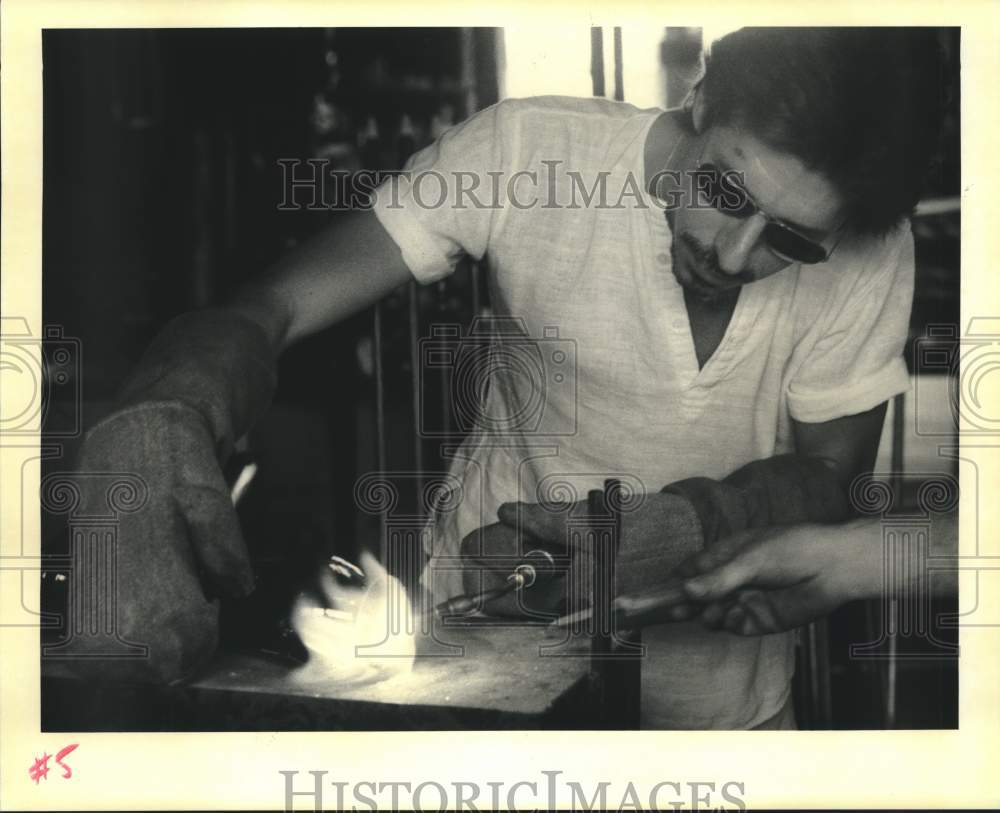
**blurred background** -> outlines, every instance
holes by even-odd
[[[646,107],[677,106],[699,75],[704,52],[724,29],[623,27],[569,30],[458,28],[435,29],[49,30],[44,33],[43,321],[80,340],[82,353],[68,386],[50,387],[46,429],[72,420],[79,390],[85,427],[109,411],[116,389],[164,322],[186,310],[214,304],[339,213],[279,206],[286,196],[287,159],[300,161],[295,177],[307,177],[311,157],[349,174],[362,169],[398,170],[409,155],[470,114],[503,98],[544,94],[599,95]],[[472,265],[441,283],[403,288],[376,308],[304,341],[280,359],[280,385],[273,407],[247,440],[246,450],[259,463],[259,473],[240,509],[249,547],[265,580],[251,613],[279,613],[297,579],[332,552],[354,559],[361,547],[375,547],[390,518],[365,514],[355,505],[354,486],[367,471],[443,471],[442,445],[462,439],[448,408],[448,388],[420,388],[416,343],[434,322],[463,325],[490,310],[483,273]],[[878,471],[895,484],[900,501],[910,500],[927,476],[958,473],[956,461],[940,450],[956,440],[948,361],[959,336],[960,234],[959,29],[940,29],[938,39],[948,58],[949,94],[940,147],[914,227],[917,243],[917,285],[907,355],[915,390],[894,402],[880,449]],[[891,658],[851,658],[848,646],[876,640],[883,608],[873,603],[849,605],[803,635],[796,700],[800,725],[819,728],[957,727],[956,630],[934,625],[934,644]],[[46,551],[53,554],[67,547],[64,518],[43,517]],[[445,436],[421,439],[416,430],[420,410],[438,411]],[[400,513],[419,514],[421,481],[401,485]],[[70,437],[61,456],[45,460],[47,472],[65,470],[75,448]],[[956,609],[939,601],[935,614]]]

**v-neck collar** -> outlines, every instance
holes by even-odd
[[[712,305],[700,303],[685,291],[683,298],[696,358],[699,364],[699,370],[705,368],[722,344],[729,326],[732,323],[739,300],[743,294],[745,285],[726,291],[725,299]],[[700,360],[697,337],[693,327],[696,319],[710,331],[717,339],[711,348],[705,347],[709,351],[703,365]],[[710,341],[710,337],[706,336],[706,342]]]
[[[727,376],[739,355],[738,350],[745,341],[773,287],[779,284],[778,278],[792,269],[786,269],[779,273],[743,286],[731,317],[721,340],[703,367],[699,368],[691,325],[684,299],[682,288],[670,270],[668,285],[672,286],[672,302],[674,311],[671,315],[671,324],[683,321],[680,346],[673,342],[672,351],[681,353],[681,357],[673,359],[673,367],[680,378],[679,382],[687,397],[699,401],[713,385]],[[641,145],[632,171],[644,179],[639,185],[646,216],[650,219],[651,234],[666,237],[663,247],[656,246],[655,252],[669,252],[674,236],[662,204],[649,193],[646,182],[645,144],[655,123],[664,111],[658,111],[652,115],[641,133]]]
[[[676,290],[676,299],[683,315],[685,327],[683,350],[684,356],[679,365],[687,393],[703,392],[728,375],[738,355],[737,351],[746,339],[749,327],[755,319],[761,303],[762,287],[768,287],[766,279],[743,286],[726,329],[719,343],[703,366],[699,367],[691,323],[684,301],[683,288],[673,279]]]

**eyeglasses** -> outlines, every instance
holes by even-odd
[[[717,211],[743,220],[759,213],[766,221],[762,234],[769,249],[779,257],[793,263],[814,264],[826,261],[836,248],[836,243],[829,249],[789,227],[762,211],[750,197],[738,179],[738,173],[732,170],[722,171],[714,163],[706,162],[697,165],[696,189],[707,197],[708,201]]]

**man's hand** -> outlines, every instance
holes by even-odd
[[[534,548],[541,548],[551,553],[561,552],[560,546],[545,543],[529,533],[520,534],[514,529],[501,523],[494,523],[471,532],[462,541],[460,550],[463,558],[463,589],[467,595],[506,585],[508,577],[524,555]],[[535,585],[492,601],[481,608],[482,612],[491,615],[521,617],[539,614],[549,617],[561,613],[564,606],[567,588],[564,575],[557,578],[541,578]]]
[[[102,595],[98,611],[109,617],[113,611],[118,635],[126,641],[150,647],[147,659],[75,659],[71,665],[78,675],[103,680],[167,683],[190,676],[213,655],[219,636],[219,597],[244,596],[254,588],[253,570],[221,468],[236,440],[267,407],[276,382],[273,355],[266,331],[239,312],[227,309],[209,309],[175,318],[156,338],[122,388],[116,409],[86,433],[76,467],[83,481],[82,499],[96,512],[105,501],[102,480],[88,475],[121,473],[142,479],[149,499],[139,510],[121,514],[116,545],[113,596]]]
[[[402,255],[373,212],[354,212],[335,219],[321,232],[282,259],[268,274],[243,288],[229,306],[178,316],[159,334],[121,390],[115,411],[87,434],[78,463],[79,473],[122,473],[139,476],[148,486],[149,502],[140,510],[121,517],[116,561],[117,605],[98,607],[102,617],[116,610],[117,632],[125,641],[149,646],[148,659],[77,659],[72,666],[79,675],[105,680],[171,682],[190,676],[213,655],[219,639],[219,597],[246,595],[254,586],[253,571],[221,469],[238,439],[251,428],[269,404],[276,382],[275,356],[289,344],[363,309],[411,278]],[[83,499],[99,506],[104,495],[86,486]]]
[[[214,442],[200,413],[184,404],[166,402],[149,402],[118,411],[93,428],[86,437],[78,464],[82,485],[82,502],[95,513],[107,502],[104,479],[89,477],[91,473],[125,473],[142,479],[149,496],[140,510],[121,514],[115,553],[114,597],[99,595],[101,618],[115,611],[116,632],[124,641],[149,647],[148,657],[116,660],[78,659],[72,663],[78,676],[104,680],[167,683],[186,677],[212,657],[218,642],[219,596],[244,596],[254,588],[254,576],[227,486],[213,452]]]
[[[617,571],[617,592],[622,594],[640,591],[662,585],[671,575],[676,566],[702,547],[703,540],[701,524],[690,501],[673,493],[657,492],[628,501],[622,511],[622,539],[618,540]],[[587,585],[592,564],[593,540],[587,530],[589,526],[588,504],[585,500],[572,503],[504,503],[499,507],[498,516],[503,525],[532,539],[568,550],[572,557],[574,577],[579,588]]]
[[[665,609],[664,614],[673,621],[697,616],[708,627],[746,635],[770,634],[796,628],[828,614],[846,601],[877,593],[881,583],[881,547],[872,543],[871,521],[859,521],[841,525],[801,525],[744,532],[720,541],[694,556],[678,569],[678,575],[684,578],[683,589],[692,602]]]

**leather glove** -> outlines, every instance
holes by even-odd
[[[690,501],[681,495],[661,492],[645,495],[622,511],[622,539],[618,540],[618,552],[616,558],[616,592],[627,593],[644,589],[662,583],[677,565],[702,546],[703,535],[698,516]],[[572,559],[571,575],[575,581],[571,612],[588,605],[593,563],[593,544],[581,530],[587,528],[588,502],[584,501],[557,504],[507,503],[501,505],[498,515],[502,523],[546,544],[563,544],[569,552]]]
[[[807,522],[830,523],[845,520],[850,514],[848,499],[833,469],[820,460],[792,455],[784,455],[748,463],[721,481],[704,478],[691,478],[670,484],[659,492],[645,495],[622,511],[622,535],[617,554],[616,592],[623,595],[666,589],[672,597],[677,591],[679,565],[704,547],[743,530]],[[560,504],[504,503],[497,512],[502,523],[542,543],[566,545],[571,551],[579,585],[587,585],[592,564],[591,551],[578,545],[584,536],[572,533],[573,526],[585,521],[589,505],[584,501]],[[583,608],[575,604],[570,611]]]
[[[494,523],[471,532],[462,541],[460,550],[463,560],[463,588],[466,594],[475,594],[481,591],[505,586],[512,571],[533,550],[540,549],[552,554],[557,570],[539,568],[536,581],[533,585],[486,603],[480,608],[487,615],[510,617],[530,617],[537,616],[547,618],[561,614],[565,606],[566,596],[565,570],[558,572],[558,563],[565,560],[566,552],[564,548],[544,543],[529,534],[520,534],[513,528],[501,523]]]
[[[148,658],[75,659],[71,670],[79,676],[114,681],[170,683],[188,677],[213,655],[218,642],[220,596],[244,596],[254,589],[253,572],[222,470],[236,440],[269,404],[276,382],[273,354],[262,327],[236,312],[218,309],[187,314],[176,319],[157,337],[122,390],[118,408],[86,434],[77,465],[84,504],[92,511],[106,500],[107,478],[87,478],[91,472],[137,474],[146,484],[149,499],[138,511],[120,514],[116,550],[116,629],[119,639],[149,647]],[[104,618],[107,597],[97,589],[98,611]]]

